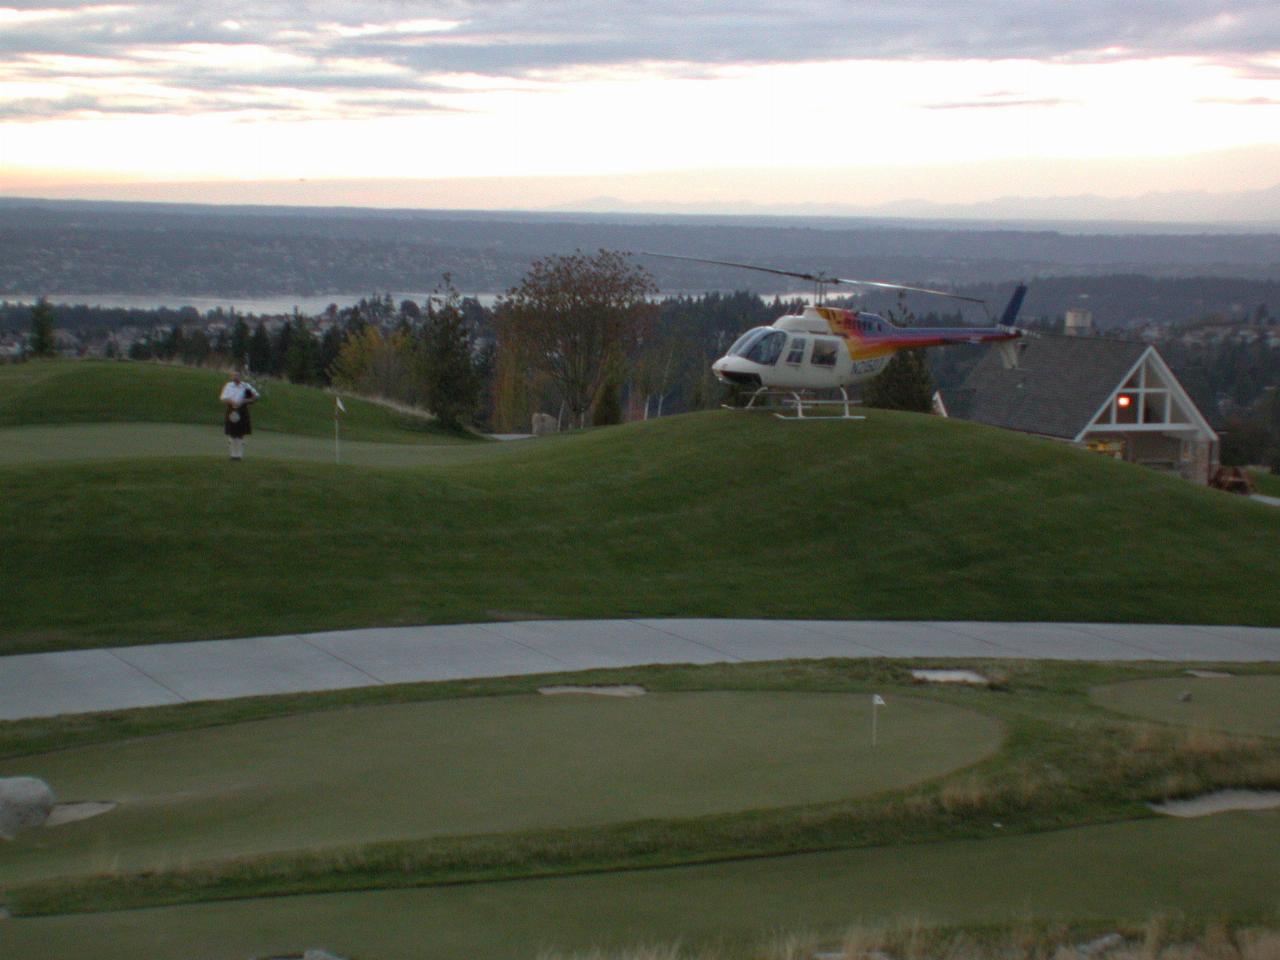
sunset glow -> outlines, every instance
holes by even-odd
[[[0,7],[0,34],[9,53],[0,66],[0,194],[200,200],[203,183],[217,184],[221,196],[253,199],[274,184],[282,202],[415,205],[404,181],[416,181],[427,205],[510,207],[577,202],[605,192],[624,201],[877,204],[910,198],[958,204],[995,197],[1262,189],[1280,182],[1280,14],[1243,4],[1239,14],[1197,14],[1197,3],[1121,15],[1102,4],[1072,7],[1073,29],[1047,29],[1068,14],[1048,2],[1005,5],[969,20],[965,39],[913,23],[908,4],[900,22],[861,19],[841,5],[817,4],[814,22],[725,3],[699,6],[700,39],[673,39],[667,32],[682,18],[676,5],[659,4],[624,23],[603,4],[582,2],[506,6],[506,18],[471,3],[403,4],[310,4],[308,20],[281,7],[169,2],[128,5],[21,4]],[[849,36],[837,46],[827,33],[834,28]]]

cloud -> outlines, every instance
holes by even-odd
[[[1280,106],[1280,98],[1258,96],[1243,98],[1214,97],[1200,98],[1196,101],[1200,103],[1238,106]]]
[[[941,102],[924,104],[924,109],[937,110],[954,110],[1028,107],[1033,108],[1055,107],[1074,102],[1063,98],[1039,98],[1003,96],[1002,97],[967,101]]]
[[[177,94],[206,105],[249,88],[322,94],[345,89],[447,92],[453,75],[489,77],[494,84],[544,79],[583,69],[658,64],[687,76],[714,65],[865,59],[943,60],[1028,58],[1076,61],[1189,55],[1208,58],[1248,73],[1262,71],[1280,48],[1280,5],[1271,0],[1101,0],[899,0],[893,4],[856,0],[723,0],[692,4],[684,0],[651,0],[640,5],[602,0],[366,0],[318,0],[300,5],[292,0],[201,0],[142,0],[126,4],[78,4],[64,0],[0,0],[0,104],[4,102],[3,82],[60,81],[69,94],[92,73],[76,74],[70,62],[110,64],[113,74],[136,77],[137,94],[127,99],[141,112],[148,110],[147,88],[158,85],[166,91],[159,104]],[[1047,105],[1015,99],[933,104],[934,110]],[[281,111],[312,109],[302,96],[279,96]],[[416,111],[417,96],[408,96],[403,109]],[[48,69],[54,59],[63,64],[61,74]]]
[[[243,97],[235,101],[220,99],[199,100],[177,104],[161,101],[137,102],[121,99],[77,95],[68,97],[46,98],[0,99],[0,121],[39,121],[91,115],[190,115],[215,112],[242,112],[277,113],[290,111],[291,105],[283,101]]]

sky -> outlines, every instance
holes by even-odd
[[[729,209],[803,207],[809,212],[901,202],[972,203],[1001,197],[1136,196],[1152,192],[1265,190],[1280,184],[1280,4],[1273,0],[793,0],[630,0],[365,0],[361,2],[182,0],[81,4],[52,0],[0,0],[0,195],[469,208],[541,208],[599,204]]]

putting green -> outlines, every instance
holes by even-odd
[[[23,464],[199,456],[222,459],[228,454],[221,427],[170,423],[103,423],[99,424],[41,425],[0,428],[0,464]],[[410,467],[474,462],[505,454],[517,446],[509,443],[423,443],[415,444],[343,440],[340,445],[340,462],[351,465],[382,467]],[[335,457],[333,439],[259,430],[247,440],[247,456],[254,458],[332,463]]]
[[[120,808],[92,820],[19,835],[0,858],[0,882],[92,872],[180,867],[200,860],[384,840],[619,822],[650,817],[677,817],[837,800],[898,788],[972,763],[998,747],[1002,726],[985,715],[929,700],[895,697],[879,716],[879,745],[871,748],[871,699],[866,695],[781,693],[649,694],[635,699],[521,696],[371,707],[254,722],[73,750],[0,763],[0,774],[44,777],[64,800],[116,800]]]
[[[1099,687],[1090,692],[1094,702],[1116,711],[1158,721],[1245,734],[1280,737],[1280,675],[1207,678],[1184,677],[1132,681]],[[1190,699],[1182,699],[1185,694],[1190,694]]]
[[[680,868],[378,892],[286,897],[0,922],[0,956],[98,960],[234,960],[299,952],[321,946],[344,956],[400,960],[526,960],[565,953],[679,942],[695,949],[707,944],[757,945],[778,931],[819,931],[834,937],[852,923],[1017,924],[1032,917],[1068,921],[1139,921],[1159,912],[1207,918],[1274,917],[1280,890],[1280,811],[1183,820],[1146,820],[1008,838],[833,852]],[[759,957],[764,950],[731,950],[719,955]]]

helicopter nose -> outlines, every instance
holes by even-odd
[[[753,369],[754,364],[741,358],[727,356],[721,358],[712,364],[712,371],[721,382],[760,386],[762,381],[759,373]]]

